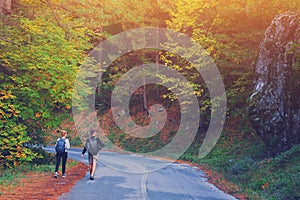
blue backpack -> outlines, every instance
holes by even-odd
[[[61,138],[57,141],[56,147],[55,148],[56,152],[60,154],[65,152],[65,139]]]

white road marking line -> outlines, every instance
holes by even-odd
[[[143,174],[141,181],[141,187],[142,199],[144,200],[148,200],[147,191],[146,181],[147,179],[148,173],[144,173],[146,174]]]

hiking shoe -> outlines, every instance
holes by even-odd
[[[54,177],[55,178],[57,178],[58,177],[58,173],[56,171]]]
[[[62,177],[65,178],[66,176],[66,174],[63,174]]]

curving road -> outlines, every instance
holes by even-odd
[[[223,200],[225,199],[232,200],[237,199],[226,194],[208,182],[203,171],[185,164],[169,163],[165,161],[132,154],[123,154],[108,152],[101,152],[100,156],[100,160],[97,166],[95,180],[91,181],[88,174],[74,186],[70,192],[59,197],[60,200],[147,200],[216,200]],[[69,152],[69,158],[84,162],[88,160],[80,157],[81,153],[81,149],[71,148]],[[46,150],[50,152],[54,151],[53,147],[47,147]]]

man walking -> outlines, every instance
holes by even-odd
[[[88,152],[88,157],[90,169],[90,179],[93,180],[94,180],[94,176],[96,167],[96,165],[98,158],[99,152],[101,149],[101,148],[105,147],[105,146],[97,136],[96,138],[96,131],[94,130],[90,130],[90,136],[86,141],[85,145],[82,152],[82,158],[84,158],[84,155],[87,150]]]

